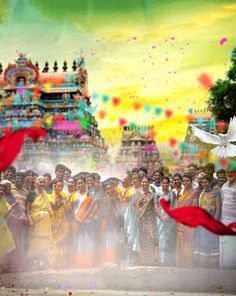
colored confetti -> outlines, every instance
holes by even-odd
[[[107,103],[109,101],[110,97],[107,95],[103,95],[102,98],[103,103]]]
[[[147,104],[144,106],[144,108],[145,112],[149,113],[151,110],[151,106]]]
[[[230,160],[229,162],[229,166],[231,169],[236,171],[236,161]]]
[[[208,90],[213,86],[213,82],[211,78],[207,73],[205,73],[201,74],[198,78],[198,80],[201,85],[204,89]]]
[[[155,115],[158,116],[162,113],[163,109],[159,107],[155,107],[154,110]]]
[[[169,141],[169,146],[171,147],[175,147],[177,143],[177,140],[174,138],[170,138]]]
[[[134,102],[133,105],[135,111],[136,109],[136,111],[142,108],[142,104],[138,102]]]
[[[148,135],[150,138],[154,138],[156,136],[156,132],[152,129],[148,131]]]
[[[226,127],[226,123],[224,121],[220,121],[216,123],[217,130],[220,132],[224,131]]]
[[[130,122],[129,124],[129,128],[132,130],[136,129],[137,128],[137,124],[133,122]]]
[[[101,109],[98,113],[99,118],[101,119],[105,119],[106,115],[107,115],[106,111],[102,110]]]
[[[121,102],[120,98],[116,97],[113,97],[112,99],[112,103],[114,106],[118,106]]]
[[[198,155],[201,160],[207,157],[208,153],[206,150],[199,150]]]
[[[228,162],[227,159],[223,158],[221,158],[220,160],[220,164],[223,168],[224,167],[226,166]]]
[[[174,156],[172,157],[176,157],[174,158],[178,157],[179,153],[177,150],[175,151],[174,151],[172,155]]]
[[[222,45],[223,45],[229,40],[225,37],[224,37],[220,39],[219,44]]]
[[[183,153],[186,148],[186,143],[184,142],[179,142],[179,145],[178,145],[181,152]]]
[[[152,144],[148,145],[147,144],[146,150],[148,154],[150,154],[154,152],[155,148],[156,147]]]
[[[127,120],[123,118],[119,118],[119,126],[125,126],[127,124]]]
[[[166,109],[165,111],[165,115],[168,119],[169,118],[173,116],[173,111],[169,109]]]

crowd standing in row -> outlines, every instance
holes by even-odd
[[[100,176],[96,173],[81,172],[71,177],[71,170],[62,164],[56,166],[54,180],[48,172],[41,176],[31,170],[17,172],[13,165],[2,173],[0,187],[0,265],[3,272],[20,272],[24,270],[37,270],[51,268],[86,268],[123,265],[155,265],[185,267],[199,266],[204,267],[236,267],[236,238],[232,236],[220,237],[209,232],[203,228],[192,229],[182,224],[178,224],[165,213],[159,202],[161,198],[168,198],[171,202],[171,208],[197,205],[203,208],[216,219],[220,219],[226,224],[236,221],[236,171],[229,166],[226,171],[222,169],[216,172],[217,178],[214,178],[215,165],[210,163],[203,167],[198,167],[194,164],[189,164],[184,174],[177,173],[171,176],[166,168],[156,170],[148,178],[146,168],[133,169],[120,179],[116,178],[110,178],[102,182]]]

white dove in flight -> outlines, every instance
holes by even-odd
[[[202,130],[198,128],[193,125],[190,125],[196,137],[198,137],[201,141],[209,144],[213,144],[217,145],[213,150],[212,148],[211,153],[219,157],[223,158],[232,157],[236,156],[236,145],[229,143],[236,141],[236,116],[234,116],[234,117],[230,119],[229,127],[228,128],[228,132],[225,134],[219,133],[218,135],[214,135],[208,132]]]

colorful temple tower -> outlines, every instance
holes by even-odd
[[[88,76],[85,66],[83,56],[78,61],[74,60],[70,71],[66,61],[63,64],[61,70],[56,60],[50,72],[49,62],[46,62],[41,72],[38,63],[34,64],[21,53],[14,64],[10,64],[4,69],[0,63],[0,132],[2,136],[8,128],[15,130],[21,128],[34,126],[46,128],[47,132],[47,138],[34,145],[28,139],[26,142],[22,151],[17,160],[18,167],[27,167],[36,168],[36,166],[54,166],[56,162],[65,162],[69,164],[77,159],[76,165],[77,169],[85,167],[89,169],[90,167],[94,168],[102,162],[106,154],[107,149],[98,129],[98,124],[93,115],[93,110],[88,92]]]
[[[206,164],[209,160],[209,152],[211,147],[205,143],[201,142],[193,133],[191,126],[191,124],[203,130],[214,134],[216,131],[216,123],[214,118],[210,112],[206,109],[199,110],[193,110],[189,113],[188,118],[189,123],[187,129],[184,142],[185,145],[183,146],[181,155],[180,160],[181,165],[185,166],[191,163],[197,163],[195,164],[201,163],[202,165]]]
[[[124,126],[122,133],[121,146],[118,152],[116,160],[117,165],[118,169],[123,170],[131,169],[135,167],[139,167],[142,166],[147,168],[151,172],[156,169],[162,166],[162,163],[156,143],[152,136],[150,131],[153,131],[153,126],[140,126],[134,127]]]

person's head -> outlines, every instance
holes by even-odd
[[[148,176],[143,176],[141,180],[141,187],[144,192],[148,192],[149,190],[150,180]]]
[[[34,179],[35,175],[35,174],[33,170],[27,170],[25,174],[25,183],[32,184],[34,184],[35,178]]]
[[[44,188],[45,190],[45,177],[43,176],[38,176],[35,181],[35,185],[36,191],[37,189],[40,193]]]
[[[11,193],[11,190],[12,184],[9,180],[5,179],[3,180],[2,180],[0,184],[3,185],[4,185],[5,191],[7,195]]]
[[[115,182],[109,182],[109,183],[105,185],[105,191],[107,195],[107,196],[112,197],[114,197],[116,194],[116,187],[114,183]]]
[[[203,178],[204,177],[207,175],[203,172],[202,172],[198,174],[197,179],[198,184],[201,189],[202,186],[201,182]]]
[[[166,190],[165,191],[169,189],[170,184],[170,180],[169,177],[165,176],[162,178],[161,187],[162,185],[162,190]]]
[[[34,184],[36,180],[39,175],[38,174],[34,172]]]
[[[93,174],[95,181],[95,186],[99,188],[101,187],[101,181],[100,183],[101,179],[101,176],[99,174],[95,173],[93,173]]]
[[[236,179],[236,169],[234,168],[230,165],[228,165],[226,172],[227,180],[228,180],[230,184],[234,183]]]
[[[206,175],[202,178],[201,183],[203,189],[207,189],[211,187],[211,183],[212,179],[209,175]]]
[[[131,179],[130,175],[127,174],[123,176],[122,179],[122,184],[124,188],[127,188],[131,186]]]
[[[132,174],[132,184],[135,188],[139,188],[140,186],[140,180],[138,175],[134,174],[133,176]]]
[[[70,192],[74,192],[75,190],[75,181],[73,177],[69,177],[67,181],[67,185],[69,193]]]
[[[76,182],[76,189],[81,193],[87,192],[85,191],[87,190],[86,183],[86,179],[83,177],[79,177]]]
[[[137,176],[138,176],[139,170],[138,168],[133,168],[131,171],[131,173],[132,177],[136,175]]]
[[[60,179],[62,180],[64,179],[65,169],[66,171],[66,166],[62,164],[57,164],[55,168],[55,171],[56,179]]]
[[[24,183],[25,179],[25,174],[21,172],[17,172],[16,175],[15,182],[16,188],[21,189]]]
[[[173,184],[174,188],[178,189],[181,188],[182,182],[182,178],[181,174],[177,173],[175,173],[172,178],[173,180]]]
[[[88,189],[93,188],[94,188],[96,184],[95,181],[95,176],[93,174],[89,174],[88,176],[87,174],[86,180],[86,184],[88,188]]]
[[[64,173],[64,177],[65,181],[69,182],[68,181],[68,180],[71,176],[72,171],[67,167],[66,166]]]
[[[197,165],[193,163],[192,163],[187,166],[188,168],[188,172],[193,176],[191,177],[195,178],[197,174]]]
[[[63,181],[60,179],[54,179],[53,182],[53,189],[56,194],[60,194],[62,192],[63,188]]]
[[[227,181],[226,175],[226,171],[223,169],[219,169],[216,173],[217,177],[218,185],[222,187],[225,182]]]
[[[2,184],[0,184],[0,199],[4,198],[6,193],[5,190],[5,186]]]
[[[204,173],[204,166],[199,166],[197,170],[197,175],[201,174],[199,173]]]
[[[49,173],[45,173],[43,176],[45,177],[45,188],[47,189],[51,188],[51,184],[52,178],[50,174]]]
[[[148,173],[146,168],[144,167],[140,167],[138,173],[139,177],[141,178],[145,176],[147,176]]]
[[[13,166],[9,166],[4,172],[3,174],[4,178],[5,179],[6,179],[12,182],[13,181],[15,180],[16,170],[17,169]]]
[[[207,163],[204,168],[204,172],[207,173],[205,174],[211,177],[213,177],[214,171],[215,173],[215,165],[212,163]]]
[[[192,182],[193,178],[192,180],[192,175],[188,173],[187,175],[187,173],[183,175],[183,179],[182,182],[184,186],[185,189],[190,189],[192,186]]]
[[[161,183],[162,179],[164,175],[162,171],[163,170],[156,170],[153,172],[153,176],[152,178],[154,183]]]

